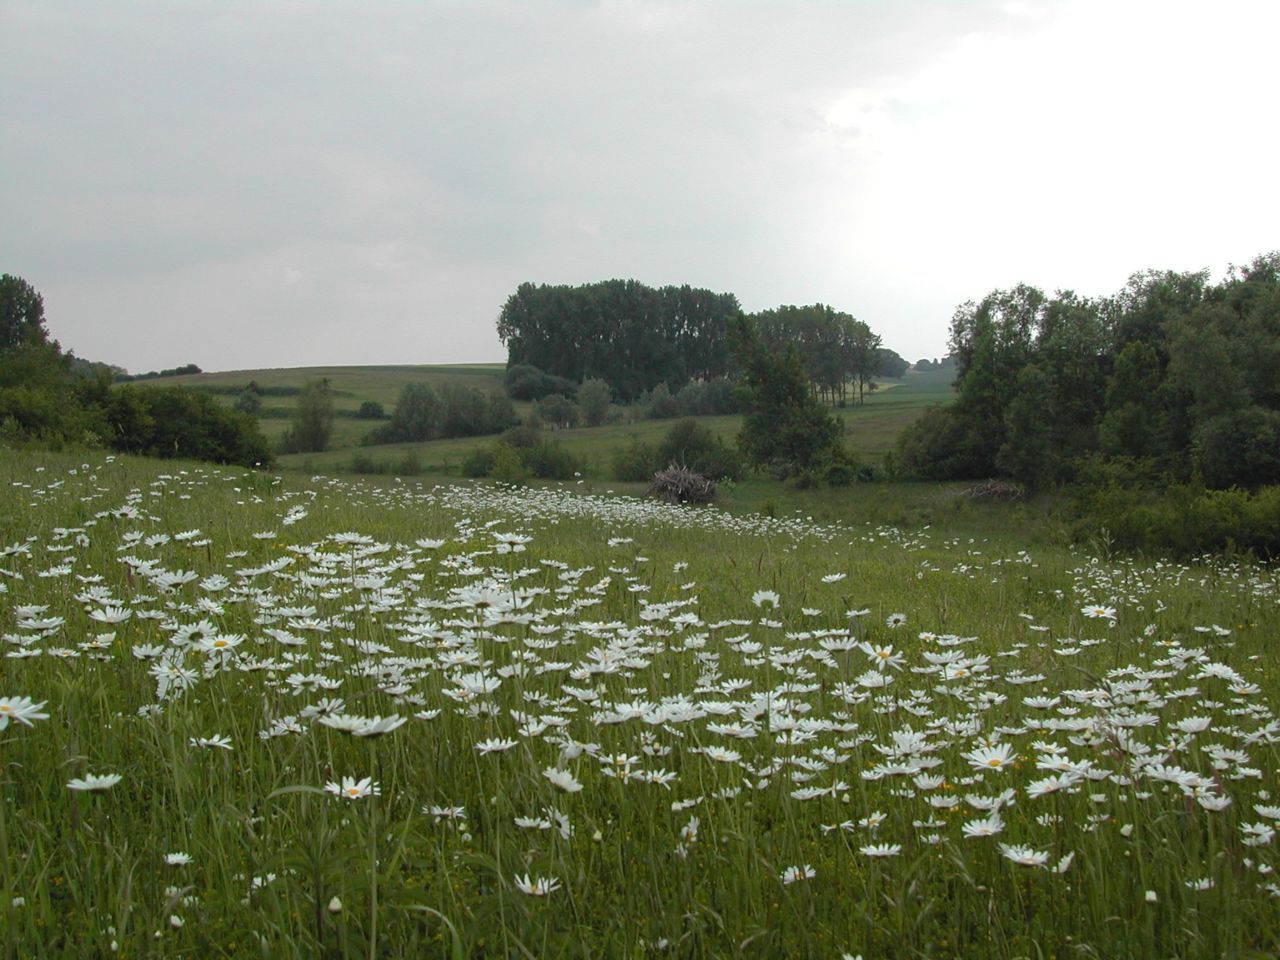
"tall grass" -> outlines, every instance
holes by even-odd
[[[290,478],[118,458],[25,454],[0,461],[1,700],[11,717],[0,734],[0,928],[6,955],[399,956],[1264,956],[1280,950],[1276,913],[1277,740],[1275,571],[1260,566],[1124,562],[1024,542],[1015,530],[983,539],[933,527],[729,514],[557,491]],[[90,774],[122,778],[99,792],[67,787]]]

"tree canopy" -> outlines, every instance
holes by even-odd
[[[728,372],[731,362],[726,336],[728,322],[740,312],[736,297],[687,286],[652,288],[633,280],[614,280],[577,286],[522,284],[503,306],[498,322],[498,333],[508,352],[508,366],[530,365],[546,373],[576,383],[595,377],[607,382],[618,399],[628,402],[662,382],[677,388],[690,380],[708,380]]]
[[[959,306],[951,324],[951,348],[957,372],[955,403],[918,421],[899,442],[905,466],[920,476],[970,478],[1005,475],[1037,487],[1070,478],[1076,465],[1089,456],[1134,458],[1179,481],[1198,477],[1211,487],[1251,487],[1280,482],[1280,254],[1273,253],[1231,270],[1220,283],[1211,284],[1207,273],[1138,272],[1113,297],[1090,300],[1062,290],[1051,296],[1023,284]]]

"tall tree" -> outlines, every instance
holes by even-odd
[[[307,381],[298,397],[291,424],[284,441],[285,447],[292,452],[319,452],[327,449],[333,432],[334,410],[332,391],[328,378]]]
[[[0,352],[13,349],[23,344],[44,343],[48,341],[42,296],[22,277],[5,274],[0,277]]]
[[[733,325],[735,349],[742,372],[739,402],[744,416],[738,439],[739,445],[748,461],[757,466],[767,467],[780,476],[787,476],[813,469],[824,460],[843,456],[841,424],[814,395],[797,351],[791,346],[780,353],[766,348],[745,317]]]

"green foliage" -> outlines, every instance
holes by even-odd
[[[389,423],[371,434],[371,440],[378,443],[401,442],[418,442],[430,439],[435,435],[440,412],[440,401],[434,389],[426,383],[409,383],[402,388]]]
[[[718,377],[710,380],[691,380],[682,387],[676,395],[679,411],[678,415],[687,417],[723,415],[738,412],[734,383],[727,377]]]
[[[122,386],[109,391],[105,405],[106,432],[110,446],[119,451],[156,457],[194,459],[251,467],[269,464],[273,460],[269,446],[252,416],[223,406],[211,397],[178,388],[141,388]]]
[[[906,370],[905,361],[883,348],[881,340],[865,323],[822,303],[809,306],[784,306],[752,315],[750,319],[766,349],[779,353],[789,349],[795,349],[805,374],[821,397],[830,402],[841,402],[848,399],[849,383],[853,383],[856,401],[863,403],[866,393],[875,388],[874,378],[886,363],[899,375]]]
[[[133,375],[123,372],[117,373],[115,377],[116,382],[132,382],[180,376],[186,376],[198,374],[202,372],[201,368],[195,363],[189,363],[177,367]]]
[[[728,323],[740,312],[735,296],[685,286],[654,289],[632,280],[612,280],[580,286],[522,284],[502,307],[497,331],[508,352],[510,369],[528,365],[575,383],[594,377],[608,382],[617,398],[629,403],[661,382],[678,386],[690,379],[707,379],[728,373],[731,363],[725,335]],[[564,391],[557,387],[541,391],[537,396]]]
[[[571,396],[576,392],[574,382],[564,377],[549,374],[531,364],[515,363],[508,368],[505,378],[505,391],[511,399],[526,401],[534,401],[555,393]]]
[[[687,467],[694,472],[713,480],[735,480],[740,478],[744,470],[742,458],[738,451],[722,441],[719,435],[692,419],[685,419],[674,424],[655,450],[655,465],[649,475],[671,464]]]
[[[598,378],[589,378],[580,385],[577,392],[577,399],[584,423],[588,426],[597,426],[606,422],[612,400],[611,390],[607,382]]]
[[[1270,253],[1211,286],[1206,274],[1147,273],[1134,275],[1124,289],[1106,300],[1090,301],[1062,291],[1050,297],[1025,284],[960,306],[952,320],[951,345],[957,365],[957,398],[951,409],[924,417],[900,438],[901,465],[918,477],[969,478],[1004,475],[1038,488],[1070,479],[1073,463],[1092,453],[1151,460],[1172,477],[1185,481],[1195,476],[1218,490],[1237,485],[1254,488],[1280,481],[1280,254]]]
[[[383,405],[377,401],[369,400],[362,402],[355,415],[358,419],[379,420],[386,418],[386,414]]]
[[[748,462],[756,466],[765,467],[779,477],[809,472],[823,459],[842,447],[841,424],[813,395],[796,351],[790,348],[780,352],[766,349],[745,320],[735,327],[737,355],[743,372],[739,401],[744,414],[738,444]]]
[[[529,426],[518,426],[504,433],[501,439],[483,448],[478,448],[467,455],[462,464],[463,474],[473,477],[488,477],[509,482],[518,482],[528,478],[563,480],[571,479],[582,471],[582,465],[557,439]]]
[[[1053,444],[1053,424],[1050,418],[1053,410],[1050,379],[1038,364],[1032,363],[1024,367],[1017,375],[1014,397],[1005,411],[1005,440],[997,456],[997,467],[1006,474],[1033,490],[1042,487],[1051,476],[1056,460]]]
[[[516,420],[514,409],[508,397],[456,383],[445,383],[438,393],[426,382],[408,383],[402,388],[390,421],[366,435],[366,443],[422,442],[433,439],[483,435],[500,432]]]
[[[1254,405],[1227,411],[1199,423],[1192,434],[1192,460],[1207,485],[1219,489],[1233,487],[1256,488],[1280,478],[1280,410],[1269,409]]]
[[[327,448],[333,431],[334,409],[331,389],[327,379],[308,381],[299,396],[291,420],[291,425],[282,442],[284,452],[320,452]]]
[[[611,460],[611,472],[614,479],[629,482],[649,482],[655,473],[663,465],[655,447],[645,443],[633,436],[626,446],[616,450]]]
[[[1105,539],[1120,551],[1156,556],[1186,558],[1225,552],[1248,552],[1265,559],[1280,558],[1280,486],[1265,486],[1252,493],[1240,489],[1212,490],[1189,483],[1157,488],[1111,485],[1083,490],[1072,503],[1074,536],[1080,543]]]
[[[251,383],[237,397],[233,407],[238,411],[249,414],[256,414],[262,406],[261,396]]]
[[[669,419],[679,415],[680,409],[678,403],[665,382],[660,382],[653,389],[648,398],[648,416],[653,419]]]
[[[562,394],[551,394],[536,402],[533,407],[532,418],[535,423],[548,425],[558,428],[571,428],[578,424],[580,413],[578,405]]]
[[[43,298],[27,281],[19,277],[6,274],[0,276],[0,355],[24,345],[44,344],[49,340],[45,327]]]
[[[650,482],[656,474],[669,466],[683,466],[698,474],[714,481],[739,479],[745,470],[741,454],[708,428],[692,419],[685,419],[674,424],[657,445],[644,443],[634,436],[626,446],[615,451],[611,461],[611,475],[617,480],[631,482]]]

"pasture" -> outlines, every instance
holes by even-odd
[[[308,479],[106,456],[21,453],[0,460],[0,621],[5,667],[0,685],[0,937],[6,956],[1031,957],[1272,957],[1280,948],[1275,832],[1280,812],[1276,571],[1254,565],[1131,561],[1025,541],[1012,521],[990,537],[958,524],[821,523],[778,508],[776,517],[678,508],[566,489]]]
[[[457,476],[468,453],[493,442],[494,437],[472,437],[359,447],[359,437],[375,424],[341,417],[335,421],[335,435],[329,451],[280,456],[280,469],[354,474],[353,457],[358,454],[368,457],[389,473],[393,464],[414,461],[420,474],[438,477]],[[894,447],[898,434],[930,404],[946,402],[951,398],[951,372],[910,373],[897,381],[888,381],[868,395],[863,405],[850,405],[835,411],[845,423],[847,440],[858,457],[877,462]],[[554,435],[584,466],[587,477],[607,478],[612,457],[633,441],[654,444],[671,428],[674,420],[647,420],[644,409],[622,406],[614,408],[612,422],[599,426],[557,430]],[[354,411],[364,399],[379,399],[390,413],[403,380],[396,379],[398,368],[361,367],[363,379],[350,381],[345,395],[337,398],[340,410]],[[739,415],[698,417],[699,422],[732,443],[741,423]],[[227,382],[242,385],[258,376],[259,384],[275,384],[268,371],[252,371],[234,375],[200,375],[192,380],[210,376],[231,377]],[[475,385],[492,377],[493,390],[501,389],[502,367],[474,367]],[[261,419],[263,430],[271,437],[278,437],[287,427],[288,419]],[[405,369],[423,371],[428,378],[457,368],[426,367]],[[284,413],[293,398],[269,401]],[[520,415],[528,413],[529,404],[516,404]],[[292,377],[299,385],[307,378]]]

